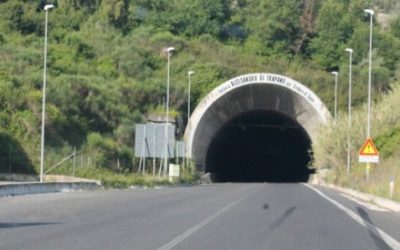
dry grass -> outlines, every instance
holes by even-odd
[[[365,165],[358,163],[358,151],[367,137],[366,132],[367,115],[365,106],[357,110],[353,110],[353,117],[350,130],[348,127],[348,121],[347,114],[339,114],[336,126],[332,120],[328,125],[321,128],[318,137],[313,146],[314,154],[314,166],[318,169],[330,169],[329,174],[326,178],[326,181],[339,185],[347,187],[383,197],[389,197],[389,183],[391,178],[395,178],[395,186],[394,199],[400,202],[400,93],[400,84],[393,85],[393,91],[384,96],[379,103],[373,104],[371,126],[371,135],[375,142],[380,152],[380,164],[373,164],[370,173],[370,180],[366,182]],[[352,161],[350,174],[347,173],[347,136],[349,132],[352,144],[351,157]]]

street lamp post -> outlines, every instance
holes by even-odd
[[[352,59],[353,49],[349,48],[346,48],[345,51],[349,53],[349,80],[348,107],[348,143],[347,162],[347,172],[350,173],[351,159],[351,142],[350,138],[351,120],[351,105],[352,99],[351,101],[352,93]]]
[[[42,112],[41,133],[41,145],[40,166],[40,182],[43,182],[44,160],[44,154],[45,132],[45,114],[46,92],[46,85],[47,63],[47,43],[48,11],[53,8],[54,8],[54,5],[50,4],[46,5],[45,5],[44,9],[45,13],[45,29],[44,50],[44,62],[43,79],[42,108]]]
[[[371,77],[372,59],[372,35],[373,19],[374,11],[370,9],[365,9],[364,12],[370,15],[370,28],[369,47],[369,65],[368,84],[368,112],[367,131],[367,137],[370,138],[371,134],[370,135],[371,129],[371,81],[372,75]]]
[[[169,113],[169,102],[170,82],[170,60],[171,52],[175,50],[175,48],[174,47],[170,47],[166,49],[167,53],[167,86],[166,105],[166,120],[165,133],[166,143],[165,152],[164,169],[163,173],[165,177],[167,173],[169,152],[168,145],[169,136],[168,133]]]
[[[364,11],[365,13],[370,15],[370,27],[369,48],[369,64],[368,85],[368,99],[367,126],[367,138],[371,138],[371,87],[372,83],[371,82],[372,77],[371,73],[372,69],[372,35],[373,19],[374,11],[370,9],[365,9]],[[370,163],[368,162],[366,166],[366,180],[369,181],[369,177]]]
[[[336,125],[337,117],[337,98],[338,82],[338,77],[339,73],[335,71],[332,71],[334,72],[330,72],[335,76],[335,85],[334,102],[334,121]]]
[[[191,95],[190,97],[191,87],[191,75],[192,75],[196,72],[192,71],[188,71],[188,112],[187,125],[188,127],[190,115],[191,110],[190,109],[190,99]]]
[[[191,94],[190,96],[191,88],[191,75],[192,75],[196,72],[192,71],[188,71],[188,104],[187,125],[185,126],[189,126],[190,112],[191,114],[190,105],[190,100]],[[186,147],[187,155],[187,164],[185,165],[189,166],[189,147],[187,143]]]

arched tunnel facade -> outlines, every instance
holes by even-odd
[[[281,75],[265,73],[257,73],[239,76],[225,82],[212,91],[199,103],[191,117],[185,133],[185,139],[188,145],[189,155],[200,173],[210,173],[212,181],[219,182],[229,181],[234,182],[306,182],[311,174],[307,164],[311,160],[310,151],[312,142],[315,138],[317,128],[326,122],[330,117],[328,110],[318,97],[309,89],[302,84],[290,78]]]

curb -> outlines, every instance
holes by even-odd
[[[351,189],[338,186],[331,184],[329,184],[320,182],[315,184],[321,186],[329,188],[346,194],[362,201],[372,203],[382,208],[389,210],[393,212],[400,213],[400,203],[387,199],[375,196],[370,194],[364,193]]]
[[[21,195],[34,194],[48,193],[63,192],[75,190],[95,190],[101,186],[94,182],[51,182],[49,183],[28,183],[10,184],[0,185],[0,197]]]

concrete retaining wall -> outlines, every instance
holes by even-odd
[[[20,195],[33,194],[46,193],[63,192],[73,190],[92,190],[96,189],[100,187],[97,183],[93,182],[73,182],[75,183],[57,182],[58,183],[52,182],[54,183],[26,183],[10,184],[0,185],[0,197],[7,196]]]

